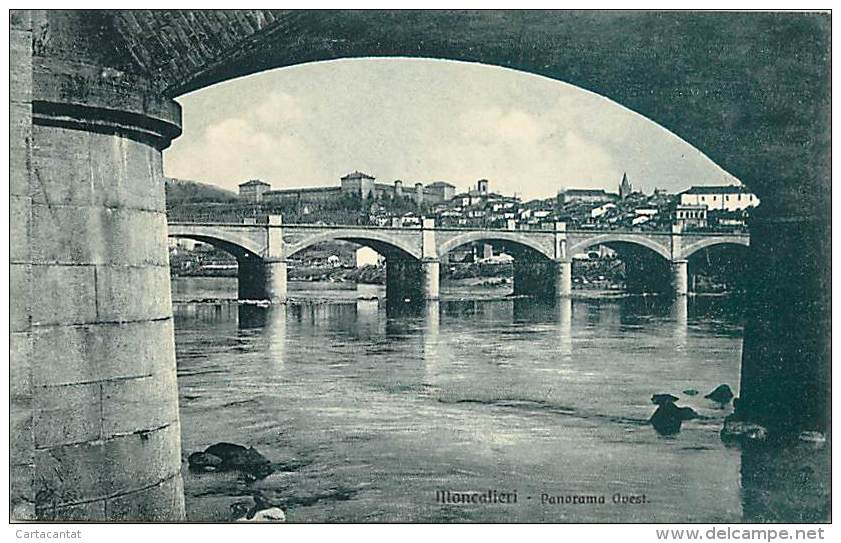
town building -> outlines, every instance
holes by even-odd
[[[557,194],[558,204],[563,205],[572,202],[599,203],[614,201],[618,200],[618,195],[613,193],[608,193],[603,189],[588,189],[570,188],[561,191]]]
[[[729,185],[725,186],[694,186],[680,194],[680,205],[705,205],[708,211],[736,211],[759,205],[759,199],[745,187],[741,185]]]
[[[675,209],[674,216],[675,222],[679,225],[685,227],[706,228],[708,223],[707,216],[707,209],[706,205],[688,204],[678,204]]]
[[[263,195],[271,189],[271,185],[257,179],[253,179],[240,184],[239,185],[239,198],[251,202],[261,202],[263,199]]]
[[[441,181],[437,181],[426,185],[426,192],[436,197],[434,198],[441,202],[446,202],[452,199],[455,194],[455,186],[447,182]]]

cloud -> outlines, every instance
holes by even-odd
[[[305,121],[305,111],[297,99],[285,93],[272,93],[264,101],[255,102],[253,107],[243,110],[239,116],[228,117],[211,123],[203,128],[199,134],[186,134],[173,145],[166,158],[166,174],[175,177],[195,179],[233,189],[242,181],[252,178],[266,179],[280,186],[304,186],[328,182],[328,174],[319,165],[315,149],[300,135],[299,125]]]
[[[451,137],[431,143],[430,159],[433,163],[432,170],[447,171],[460,183],[471,183],[482,176],[491,180],[493,190],[505,193],[518,193],[525,198],[545,197],[555,194],[562,186],[591,186],[603,184],[605,180],[613,180],[618,169],[611,156],[604,148],[575,131],[568,130],[554,119],[529,113],[522,110],[493,107],[466,111],[455,120]]]

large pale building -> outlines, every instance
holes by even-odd
[[[705,205],[708,211],[737,211],[759,205],[759,199],[745,187],[741,185],[728,185],[726,186],[694,186],[680,194],[680,205],[685,206],[698,206]]]
[[[616,201],[618,198],[618,194],[608,193],[603,189],[587,189],[569,188],[558,193],[557,197],[558,203],[562,205],[571,202],[599,203]]]
[[[262,201],[264,194],[271,190],[271,185],[262,181],[256,179],[252,179],[243,183],[239,184],[239,198],[247,201],[258,202]]]

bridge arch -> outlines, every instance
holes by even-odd
[[[286,257],[289,257],[305,249],[326,241],[346,241],[369,247],[386,257],[393,256],[400,258],[412,260],[421,260],[422,256],[420,247],[411,244],[386,231],[362,229],[349,229],[344,228],[331,231],[314,234],[294,243],[286,245]]]
[[[465,244],[484,241],[489,242],[496,241],[509,242],[530,250],[550,260],[554,260],[554,247],[550,248],[541,244],[536,240],[516,232],[496,231],[475,231],[459,234],[442,242],[437,248],[438,255],[442,256],[454,249]]]
[[[568,254],[572,255],[583,252],[592,247],[598,245],[608,245],[612,243],[624,243],[643,247],[652,251],[668,261],[672,261],[670,242],[666,243],[656,241],[652,238],[643,235],[637,234],[608,233],[590,237],[577,241],[572,245],[568,247]],[[669,240],[665,236],[663,240]]]
[[[684,247],[681,252],[681,259],[688,259],[698,252],[704,249],[717,246],[739,246],[747,248],[750,244],[748,236],[734,236],[725,238],[713,237],[694,242]]]
[[[259,259],[263,258],[266,250],[265,240],[255,239],[253,235],[246,235],[233,229],[185,225],[170,223],[168,230],[168,237],[190,239],[215,246],[234,256],[239,260],[242,258]]]

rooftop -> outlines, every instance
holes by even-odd
[[[570,188],[563,191],[564,194],[583,195],[604,195],[608,193],[603,189],[590,189],[574,188]]]
[[[341,180],[358,179],[370,179],[372,180],[376,178],[368,174],[359,171],[355,171],[342,177]]]
[[[308,187],[304,188],[293,188],[277,189],[265,192],[264,195],[269,195],[287,193],[312,192],[322,192],[337,191],[341,191],[341,187]]]
[[[681,194],[730,194],[749,193],[750,191],[745,187],[741,185],[729,185],[725,186],[694,186],[687,190],[682,192]]]
[[[426,185],[429,187],[434,187],[432,188],[441,187],[446,187],[455,188],[455,186],[447,182],[443,181],[437,181]]]
[[[253,179],[239,184],[240,187],[249,186],[272,186],[269,184],[257,179]]]

